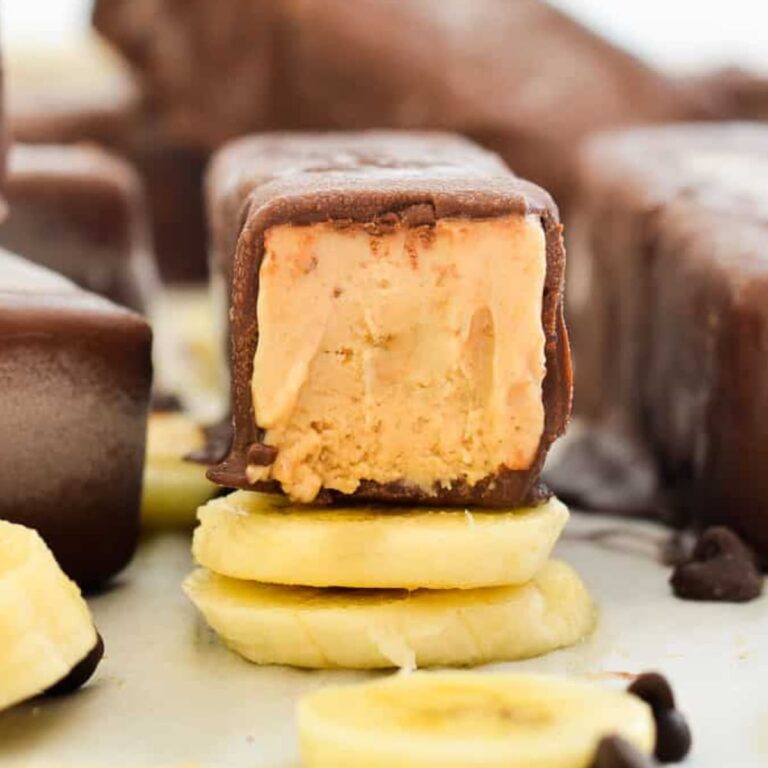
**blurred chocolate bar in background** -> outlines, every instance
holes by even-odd
[[[129,68],[118,53],[96,35],[89,34],[55,47],[12,47],[7,54],[10,132],[16,141],[32,144],[96,143],[125,158],[137,167],[146,188],[153,245],[162,277],[169,282],[201,282],[207,275],[206,240],[201,189],[205,154],[167,141],[140,109],[140,92]]]
[[[64,143],[88,141],[114,146],[123,140],[132,117],[137,111],[139,93],[130,71],[111,47],[95,35],[85,35],[73,40],[64,40],[58,45],[15,44],[5,50],[7,76],[7,105],[10,130],[14,139],[29,143]]]
[[[289,2],[285,0],[228,0],[224,3],[204,0],[97,0],[94,6],[93,21],[96,29],[115,44],[132,66],[141,87],[143,110],[158,123],[160,130],[178,144],[212,149],[229,138],[279,125],[283,119],[273,108],[281,59],[287,52],[282,49],[280,33]]]
[[[655,454],[663,484],[677,509],[696,521],[727,523],[764,554],[768,554],[768,253],[768,125],[720,123],[636,129],[595,138],[584,153],[584,199],[573,221],[580,237],[570,242],[580,265],[587,266],[582,304],[570,304],[577,364],[588,372],[587,411],[598,421],[619,422]]]
[[[713,113],[721,119],[728,120],[768,121],[768,77],[767,75],[738,68],[728,68],[689,78],[688,85],[697,90],[700,98],[708,103]]]
[[[516,172],[549,188],[561,206],[570,201],[575,181],[575,149],[586,135],[607,127],[695,117],[698,107],[684,88],[545,3],[535,0],[467,2],[463,0],[295,0],[211,2],[167,0],[96,0],[94,25],[119,47],[133,65],[142,88],[144,108],[174,140],[213,150],[224,139],[268,128],[292,129],[439,128],[465,133],[500,153]]]
[[[147,413],[152,375],[150,327],[141,316],[81,289],[63,277],[5,251],[0,251],[0,380],[3,386],[0,407],[0,518],[36,528],[50,546],[63,569],[83,586],[101,583],[122,569],[134,554],[139,528],[139,509]]]
[[[77,145],[26,145],[17,143],[10,149],[8,161],[7,190],[10,212],[0,229],[0,247],[16,252],[69,278],[83,288],[102,295],[119,304],[146,313],[157,284],[156,269],[148,240],[146,216],[140,180],[131,166],[119,158],[93,146]]]

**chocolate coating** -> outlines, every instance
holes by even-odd
[[[228,487],[276,490],[275,483],[250,484],[245,475],[249,451],[262,440],[254,418],[251,390],[254,355],[258,338],[257,314],[258,274],[266,229],[279,223],[306,224],[320,221],[361,222],[377,227],[391,226],[393,219],[414,217],[419,222],[449,217],[490,218],[514,213],[538,215],[545,231],[547,264],[542,313],[547,371],[543,387],[545,426],[536,457],[529,469],[521,471],[503,470],[471,487],[461,480],[431,494],[399,484],[381,484],[365,479],[352,496],[358,500],[492,506],[512,506],[539,501],[546,493],[538,479],[549,445],[564,431],[570,411],[572,384],[569,344],[563,317],[563,278],[565,256],[557,210],[547,192],[512,175],[497,157],[470,142],[449,134],[374,132],[356,134],[274,134],[237,140],[220,151],[213,164],[208,181],[209,205],[214,240],[214,264],[231,285],[232,402],[234,421],[234,440],[228,459],[208,472],[213,481]],[[342,494],[330,490],[325,500],[342,498]]]
[[[684,759],[690,750],[692,742],[691,732],[685,717],[676,709],[673,691],[667,679],[658,673],[652,672],[640,675],[628,688],[628,692],[643,700],[651,707],[656,727],[656,739],[654,753],[657,760],[663,763],[679,762]]]
[[[82,586],[97,585],[122,569],[132,557],[137,541],[147,411],[151,381],[151,329],[142,317],[82,290],[63,277],[0,250],[0,380],[3,392],[0,408],[0,517],[38,530],[52,550],[62,568]]]
[[[622,737],[616,736],[607,736],[600,741],[591,768],[651,768],[650,761],[632,744]]]
[[[762,554],[768,553],[768,415],[768,370],[765,341],[768,336],[768,263],[765,258],[767,198],[754,180],[760,177],[768,146],[768,127],[755,124],[702,124],[639,129],[595,139],[584,155],[584,202],[571,231],[573,278],[582,270],[588,277],[588,289],[570,302],[582,410],[597,418],[620,419],[653,452],[666,494],[682,516],[704,523],[722,523],[731,527]]]
[[[711,527],[702,533],[690,557],[677,565],[670,580],[675,595],[683,599],[730,602],[744,602],[757,598],[763,592],[763,576],[758,567],[754,554],[733,531],[723,527]]]
[[[43,695],[52,696],[58,696],[70,694],[86,684],[93,675],[102,659],[104,654],[104,643],[101,636],[97,631],[97,642],[88,654],[72,668],[68,675],[45,691]]]
[[[12,212],[0,230],[0,247],[24,254],[26,258],[61,273],[83,288],[100,294],[119,304],[144,313],[157,284],[156,268],[148,244],[143,193],[138,176],[129,165],[114,155],[90,146],[60,145],[27,145],[15,144],[10,152],[7,193]]]

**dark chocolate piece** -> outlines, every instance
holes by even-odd
[[[94,147],[69,145],[25,145],[15,144],[10,151],[6,193],[12,211],[0,230],[0,247],[23,254],[27,258],[64,275],[85,289],[98,293],[117,303],[142,312],[146,311],[150,297],[157,287],[156,269],[149,245],[143,194],[139,178],[131,167],[119,158]]]
[[[94,25],[120,48],[137,71],[148,107],[172,137],[212,149],[226,139],[266,129],[303,129],[438,128],[464,133],[502,155],[519,174],[549,188],[562,205],[573,190],[576,146],[591,132],[613,126],[690,117],[696,108],[685,89],[541,0],[487,0],[475,3],[464,0],[304,0],[230,0],[224,4],[199,0],[97,0],[94,13]]]
[[[139,508],[151,374],[151,330],[142,317],[83,290],[61,276],[3,251],[0,255],[0,379],[3,393],[0,402],[0,518],[38,529],[64,570],[82,585],[97,585],[122,569],[134,554],[139,528]]]
[[[653,452],[667,497],[680,514],[704,524],[721,523],[731,527],[761,554],[768,554],[768,416],[768,368],[764,346],[768,331],[768,264],[766,253],[768,196],[760,185],[768,146],[768,127],[755,124],[701,124],[639,129],[602,137],[591,144],[584,156],[584,204],[572,226],[572,284],[587,283],[569,302],[580,387],[579,406],[596,419],[618,419]]]
[[[675,700],[673,691],[667,679],[661,674],[654,672],[648,672],[640,675],[628,686],[628,692],[636,696],[647,703],[652,709],[667,710],[675,708]]]
[[[692,742],[690,729],[684,716],[676,709],[673,691],[667,679],[658,673],[652,672],[640,675],[628,688],[628,692],[643,700],[651,707],[656,725],[656,742],[654,750],[655,757],[662,763],[678,762],[684,759],[690,750]]]
[[[647,757],[631,743],[622,737],[613,735],[605,737],[600,741],[591,768],[651,768],[651,764]]]
[[[279,224],[303,225],[330,221],[361,224],[378,223],[417,211],[421,221],[426,207],[432,211],[430,218],[492,219],[510,215],[530,215],[540,220],[546,239],[546,271],[542,305],[542,325],[545,336],[546,377],[543,383],[544,428],[534,460],[526,470],[503,469],[471,486],[460,477],[429,492],[397,482],[383,484],[364,479],[350,497],[360,500],[490,506],[515,506],[539,501],[545,495],[538,478],[550,444],[564,431],[570,410],[572,383],[568,339],[562,315],[563,276],[565,256],[556,208],[545,191],[512,175],[495,156],[458,137],[447,134],[374,132],[355,134],[275,134],[241,139],[220,151],[209,175],[209,199],[213,233],[215,266],[231,286],[232,403],[234,418],[234,440],[228,459],[208,472],[211,479],[223,486],[277,491],[275,482],[250,482],[246,476],[248,454],[262,439],[253,414],[251,384],[258,333],[256,305],[265,231]],[[331,490],[333,498],[346,496]]]
[[[711,527],[702,532],[690,558],[678,564],[671,577],[670,582],[675,595],[683,599],[704,601],[745,602],[756,598],[763,593],[763,576],[758,567],[754,552],[730,529],[722,527]]]
[[[92,677],[104,654],[104,643],[101,636],[97,631],[97,642],[88,654],[72,668],[68,675],[45,691],[44,696],[57,696],[68,695],[83,686]]]
[[[682,761],[688,754],[691,748],[692,742],[690,729],[686,719],[677,709],[654,711],[656,727],[656,742],[654,752],[656,759],[662,763],[674,763]]]
[[[249,448],[247,454],[247,460],[248,464],[252,464],[258,466],[268,466],[274,464],[277,457],[277,449],[273,446],[267,445],[260,443],[254,443]]]

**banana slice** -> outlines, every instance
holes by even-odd
[[[583,584],[570,566],[551,560],[533,580],[526,585],[468,590],[341,590],[277,586],[230,579],[203,569],[196,570],[185,582],[185,592],[228,646],[246,658],[260,664],[282,664],[312,668],[379,668],[474,664],[531,657],[578,642],[590,632],[595,622],[595,608]]]
[[[610,734],[619,734],[649,755],[654,743],[655,729],[650,707],[629,694],[578,681],[535,675],[508,674],[486,675],[467,673],[420,673],[351,686],[323,688],[299,701],[298,722],[304,768],[549,768],[586,768],[591,765],[600,738]]]
[[[148,424],[147,445],[142,502],[142,522],[149,527],[191,527],[194,523],[197,508],[211,498],[218,488],[205,477],[206,467],[182,459],[187,454],[203,447],[205,439],[202,428],[185,414],[160,412],[151,414]]]
[[[507,512],[474,512],[372,507],[324,510],[291,505],[281,496],[241,491],[208,503],[198,511],[200,525],[194,535],[193,553],[198,563],[212,571],[234,578],[272,583],[321,587],[462,589],[525,583],[544,566],[569,516],[566,506],[554,498],[538,507]]]
[[[76,585],[61,570],[47,546],[34,530],[22,526],[0,521],[0,710],[32,697],[66,680],[74,672],[79,674],[78,666],[86,663],[93,650],[100,644],[89,610]]]

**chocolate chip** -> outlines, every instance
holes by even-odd
[[[218,464],[224,460],[229,452],[231,446],[233,433],[231,421],[228,419],[215,425],[204,428],[205,444],[201,449],[190,452],[184,456],[184,460],[209,466]]]
[[[651,768],[650,762],[643,753],[638,750],[635,746],[622,737],[613,735],[603,738],[599,743],[591,768]]]
[[[658,711],[654,711],[657,732],[656,734],[655,755],[658,761],[662,763],[672,763],[682,761],[690,750],[692,741],[690,729],[684,716],[676,709]]]
[[[690,750],[692,741],[690,729],[685,718],[675,707],[675,698],[671,687],[666,678],[655,672],[641,674],[628,688],[628,692],[643,700],[651,707],[656,725],[656,742],[654,752],[656,759],[663,763],[677,762],[683,759]]]
[[[260,466],[268,466],[273,464],[277,456],[277,448],[261,443],[252,443],[248,449],[247,460],[249,464]]]
[[[733,531],[725,527],[710,527],[702,533],[689,560],[679,564],[673,572],[670,581],[674,594],[682,599],[708,601],[741,602],[752,600],[762,594],[763,578],[753,552]]]
[[[45,691],[43,695],[52,696],[66,695],[73,692],[85,684],[92,676],[99,664],[104,654],[104,644],[101,636],[97,631],[97,642],[88,654],[70,670],[66,676]]]
[[[654,710],[671,710],[675,708],[674,694],[669,683],[663,675],[655,672],[648,672],[638,676],[628,688],[628,692],[636,696],[645,702]]]

